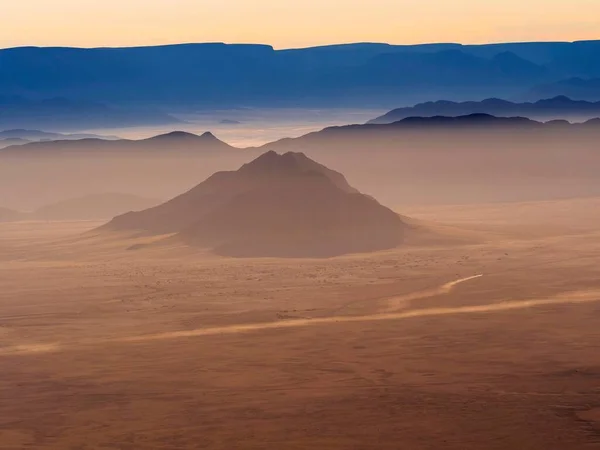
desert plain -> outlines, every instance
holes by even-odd
[[[155,244],[142,237],[104,236],[90,232],[102,222],[17,222],[0,224],[0,449],[325,449],[485,449],[560,450],[600,448],[600,198],[538,202],[396,208],[419,232],[397,249],[367,254],[318,259],[226,258],[171,244]]]

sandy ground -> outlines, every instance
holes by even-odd
[[[431,230],[471,239],[473,243],[433,241],[382,253],[321,260],[240,260],[219,258],[180,248],[158,246],[130,252],[131,240],[80,235],[98,224],[88,222],[0,224],[0,449],[577,449],[600,448],[600,240],[598,199],[535,203],[415,208],[401,212],[426,222]]]

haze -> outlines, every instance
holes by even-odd
[[[2,11],[3,25],[0,31],[0,47],[33,45],[46,46],[119,46],[211,41],[268,43],[280,48],[363,41],[404,44],[428,42],[448,42],[477,43],[501,41],[522,41],[582,40],[597,38],[600,27],[600,3],[595,0],[573,0],[569,2],[554,0],[532,0],[525,2],[518,0],[433,0],[427,1],[405,0],[348,0],[342,4],[337,0],[309,0],[298,2],[271,0],[168,0],[130,0],[125,2],[117,0],[96,1],[92,0],[30,0],[18,2],[3,2]]]
[[[332,0],[163,0],[3,0],[0,39],[0,48],[0,450],[600,450],[600,38],[600,1]]]

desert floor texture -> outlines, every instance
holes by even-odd
[[[408,449],[531,449],[600,449],[600,198],[550,202],[397,208],[428,231],[397,250],[327,259],[227,259],[172,245],[135,246],[145,239],[84,233],[101,224],[84,222],[0,224],[0,449]]]

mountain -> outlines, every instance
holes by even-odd
[[[189,191],[159,206],[140,212],[115,217],[103,230],[143,232],[153,234],[174,233],[174,238],[190,245],[208,248],[221,255],[239,257],[330,257],[349,253],[368,252],[392,248],[401,244],[406,226],[399,216],[370,197],[360,193],[349,185],[343,175],[315,162],[301,153],[288,153],[281,155],[274,152],[268,152],[235,171],[217,173]]]
[[[87,156],[98,156],[119,155],[124,156],[139,153],[146,154],[150,153],[191,154],[199,152],[209,153],[216,152],[233,152],[239,150],[223,142],[209,132],[200,135],[179,131],[155,136],[150,138],[137,140],[88,138],[75,140],[71,139],[35,142],[0,149],[0,157],[20,157],[36,155],[42,155],[47,156],[63,154],[75,154]]]
[[[500,117],[511,117],[518,116],[537,119],[572,118],[585,118],[600,117],[600,102],[575,101],[563,96],[537,101],[533,103],[516,103],[494,98],[487,99],[479,102],[461,102],[441,101],[421,103],[411,107],[395,109],[370,121],[369,124],[387,124],[395,122],[411,117],[430,117],[439,116],[454,117],[475,114],[485,114]]]
[[[114,108],[135,109],[136,114],[126,116],[131,120],[142,117],[148,108],[158,106],[167,111],[196,107],[215,108],[242,106],[252,107],[347,106],[391,106],[447,98],[454,101],[495,96],[519,96],[535,87],[574,77],[600,78],[600,41],[581,42],[517,43],[485,45],[436,44],[409,46],[362,43],[290,50],[275,50],[269,45],[228,45],[220,43],[192,44],[126,48],[47,48],[25,47],[0,50],[0,93],[9,98],[17,96],[41,99],[66,98],[88,103],[90,109]],[[122,120],[107,120],[107,125],[117,126]]]
[[[0,223],[5,222],[11,222],[21,220],[24,216],[25,215],[19,212],[8,208],[0,207]]]
[[[29,217],[36,220],[48,220],[52,221],[71,220],[94,220],[111,218],[118,214],[122,214],[129,211],[139,211],[154,206],[160,202],[154,199],[149,199],[134,195],[117,193],[107,193],[103,194],[94,194],[62,201],[36,209]]]
[[[35,100],[19,95],[13,95],[11,91],[5,88],[4,92],[9,92],[11,95],[0,95],[0,129],[17,128],[43,128],[51,130],[72,130],[110,128],[120,128],[153,125],[165,125],[181,123],[181,121],[156,109],[146,107],[138,108],[119,106],[110,106],[97,101],[90,101],[74,100],[62,97],[47,98],[42,100]],[[0,76],[2,80],[2,75],[6,69],[4,66]],[[29,74],[28,79],[36,75]]]

